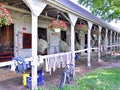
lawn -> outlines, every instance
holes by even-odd
[[[120,68],[112,68],[110,69],[98,69],[85,75],[82,77],[77,78],[75,82],[77,84],[66,84],[64,90],[120,90]],[[48,89],[45,90],[59,90],[59,88],[57,87],[53,87],[55,86],[51,87]],[[43,89],[39,89],[37,90],[41,90]]]
[[[74,85],[66,85],[64,90],[120,90],[120,68],[114,68],[110,69],[98,69],[83,76],[84,77],[80,77],[76,80],[76,84]]]

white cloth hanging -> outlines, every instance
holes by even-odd
[[[59,54],[57,57],[56,65],[58,69],[59,67],[60,69],[61,63],[61,58]]]
[[[46,58],[45,59],[45,66],[46,68],[45,67],[47,73],[48,71],[48,58],[50,57]]]
[[[65,53],[62,57],[63,61],[62,64],[62,68],[64,68],[66,66],[67,62],[67,55]]]
[[[15,71],[16,66],[17,62],[14,60],[12,60],[11,65],[11,71]]]
[[[55,54],[54,57],[52,64],[53,62],[53,72],[55,72],[56,68],[56,63],[57,59]]]

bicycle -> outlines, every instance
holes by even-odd
[[[72,63],[68,64],[66,64],[65,68],[63,70],[62,75],[60,79],[60,87],[59,85],[60,90],[63,90],[64,88],[65,83],[71,83],[71,81],[73,81],[74,72],[74,68],[72,67],[74,67]]]

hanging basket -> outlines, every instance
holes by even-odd
[[[53,31],[57,31],[57,32],[61,30],[65,30],[67,26],[65,22],[66,21],[60,20],[53,20],[53,21],[49,23],[51,24],[47,27]]]
[[[5,5],[4,7],[1,3],[0,6],[0,27],[2,27],[2,25],[10,25],[12,23],[12,19],[9,12],[7,8],[5,8]]]
[[[76,24],[75,27],[75,31],[82,34],[87,32],[88,28],[86,24]]]
[[[60,32],[60,28],[54,28],[55,33],[56,32]]]
[[[80,31],[76,31],[81,35],[85,35],[83,34],[87,33],[81,30]]]
[[[92,34],[99,36],[97,35],[99,35],[99,31],[97,30],[92,30]]]

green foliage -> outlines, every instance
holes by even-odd
[[[38,87],[38,90],[43,90],[42,87]]]
[[[120,73],[119,75],[120,71],[120,68],[112,68],[110,69],[98,69],[85,75],[82,77],[77,78],[76,80],[76,84],[71,84],[73,85],[69,84],[66,84],[64,90],[120,90]],[[50,86],[50,87],[45,90],[60,90],[58,87],[54,86]],[[41,90],[43,89],[39,89],[37,90]]]
[[[75,85],[66,85],[64,90],[120,90],[120,84],[119,86],[120,82],[120,73],[119,75],[120,71],[120,68],[114,68],[112,69],[99,69],[93,72],[87,74],[81,78],[79,78],[76,80],[77,84]]]
[[[101,18],[102,19],[109,22],[115,19],[116,20],[120,20],[120,7],[119,9],[120,5],[120,0],[78,0],[78,3],[86,7],[89,7],[93,14],[97,16],[100,16]]]

